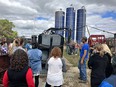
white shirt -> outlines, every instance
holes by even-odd
[[[47,79],[47,83],[53,86],[59,86],[63,84],[63,79],[62,66],[63,66],[62,62],[60,58],[57,58],[51,57],[48,62],[48,68]]]

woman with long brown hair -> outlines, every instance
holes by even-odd
[[[4,73],[3,79],[3,83],[4,87],[36,87],[34,85],[32,72],[31,68],[28,67],[28,58],[27,54],[24,50],[20,49],[17,49],[13,54],[10,60],[10,66],[8,70]]]
[[[61,87],[61,86],[63,83],[63,79],[62,66],[63,66],[61,58],[62,57],[62,53],[60,48],[58,47],[54,47],[51,51],[50,58],[48,62],[48,68],[47,79],[46,86],[44,87],[51,87],[52,86],[57,87]]]
[[[105,79],[105,72],[108,60],[107,56],[104,55],[104,53],[103,48],[101,44],[97,44],[96,47],[95,51],[96,49],[96,53],[93,54],[90,58],[88,62],[88,66],[91,70],[91,87],[99,87],[100,83]]]

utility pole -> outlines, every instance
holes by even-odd
[[[116,32],[114,35],[114,52],[116,55]]]
[[[69,29],[68,34],[68,43],[70,43],[71,39],[71,35],[72,31],[73,30]]]

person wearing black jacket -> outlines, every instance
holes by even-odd
[[[116,55],[114,55],[113,59],[112,57],[112,61],[113,73],[110,75],[112,76],[110,76],[102,81],[102,82],[99,87],[116,87]]]
[[[111,57],[109,53],[105,53],[105,54],[108,58],[108,63],[105,71],[106,77],[107,78],[112,74],[113,70],[113,68],[111,62]]]
[[[107,78],[112,74],[113,70],[112,63],[111,65],[112,54],[108,46],[106,45],[108,44],[102,44],[103,48],[103,49],[105,52],[105,54],[108,58],[108,63],[105,71],[106,77]]]
[[[98,87],[100,84],[105,78],[105,72],[108,60],[107,56],[104,55],[104,52],[101,44],[97,44],[96,49],[96,53],[93,54],[90,58],[88,62],[88,66],[91,70],[91,87]]]

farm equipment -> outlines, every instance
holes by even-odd
[[[90,35],[89,39],[88,37],[88,42],[90,46],[91,47],[98,43],[102,44],[107,42],[106,41],[105,35]]]
[[[65,38],[61,35],[56,33],[58,32],[56,31],[68,31],[68,35],[69,35],[67,39],[69,40],[67,42],[69,43],[71,39],[71,29],[65,28],[50,28],[46,30],[43,32],[44,33],[37,35],[39,36],[33,35],[32,36],[32,45],[35,45],[33,44],[38,43],[38,47],[42,52],[42,72],[40,73],[45,74],[46,72],[46,67],[47,61],[49,57],[51,50],[53,47],[57,47],[61,48],[62,54],[63,54],[64,39]]]

